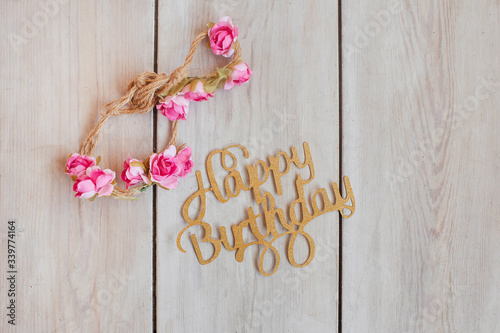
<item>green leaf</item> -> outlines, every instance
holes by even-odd
[[[213,74],[207,77],[205,84],[205,89],[208,93],[212,93],[217,89],[218,89],[222,88],[230,74],[231,74],[232,70],[228,68],[217,68],[217,71]]]
[[[195,79],[191,81],[190,86],[190,91],[192,92],[196,90],[196,87],[199,81],[200,83],[200,80],[199,79]]]
[[[210,94],[214,93],[214,92],[216,88],[216,84],[206,84],[205,87],[205,91],[208,93],[212,93]]]
[[[98,194],[95,194],[93,197],[89,198],[89,201],[92,202],[94,201]]]
[[[217,72],[220,78],[228,78],[230,75],[232,71],[231,69],[227,68],[217,68]]]
[[[207,25],[210,30],[211,28],[216,24],[212,22],[208,22]]]
[[[225,84],[227,80],[227,76],[226,78],[220,80],[217,85],[216,88],[217,89],[221,89]]]
[[[100,165],[99,164],[101,160],[101,156],[98,156],[96,159],[96,165]]]
[[[189,83],[192,78],[187,78],[187,77],[183,79],[177,84],[170,89],[169,89],[165,95],[166,96],[173,96],[177,94],[179,92]]]

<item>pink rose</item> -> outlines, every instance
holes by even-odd
[[[246,63],[242,62],[234,66],[233,69],[224,86],[224,90],[225,88],[227,90],[232,88],[235,84],[239,86],[248,81],[253,72],[251,71]]]
[[[182,95],[178,94],[173,96],[168,96],[160,103],[155,107],[165,116],[172,121],[175,121],[181,119],[186,121],[186,116],[188,112],[189,100]]]
[[[76,192],[75,197],[78,197],[86,199],[91,198],[95,195],[100,196],[110,196],[114,188],[113,183],[115,179],[115,172],[109,169],[102,170],[97,166],[93,166],[86,169],[85,173],[79,176],[74,184],[73,189]]]
[[[136,184],[142,180],[147,184],[151,183],[145,172],[145,168],[141,161],[136,159],[131,158],[129,154],[126,160],[123,164],[124,169],[121,174],[121,179],[128,184],[126,186],[127,190],[131,186]]]
[[[177,186],[178,182],[178,176],[181,169],[178,163],[175,158],[176,152],[176,147],[172,145],[161,153],[157,154],[155,153],[150,156],[149,165],[149,176],[151,180],[168,189],[173,189]]]
[[[181,92],[187,100],[199,102],[200,101],[204,101],[208,100],[209,97],[215,96],[211,93],[207,93],[204,88],[202,81],[198,81],[196,85],[195,91],[191,91],[190,86],[190,84],[186,85]]]
[[[178,153],[175,158],[178,163],[180,167],[179,177],[184,177],[192,171],[194,164],[191,158],[192,152],[191,148],[187,146]]]
[[[208,36],[210,41],[210,46],[212,50],[215,55],[221,55],[225,57],[230,57],[234,53],[233,44],[236,40],[238,36],[239,32],[237,27],[233,25],[230,17],[226,16],[221,18],[218,23],[213,26],[208,32]]]
[[[81,155],[77,153],[73,153],[69,158],[66,164],[66,174],[70,176],[74,176],[78,177],[84,173],[87,168],[95,166],[96,162],[95,158],[85,155]]]

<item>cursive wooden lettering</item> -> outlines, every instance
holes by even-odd
[[[322,188],[316,191],[310,198],[312,211],[309,211],[304,194],[304,186],[312,181],[315,175],[313,162],[307,142],[303,142],[304,158],[301,163],[296,147],[291,148],[291,157],[284,151],[268,158],[268,163],[262,160],[246,166],[249,184],[245,184],[237,168],[238,159],[229,149],[238,148],[242,150],[244,158],[248,159],[249,155],[248,150],[240,145],[233,145],[210,153],[207,159],[206,166],[207,174],[210,184],[208,188],[204,188],[201,172],[196,170],[198,190],[187,199],[182,208],[182,215],[188,225],[181,230],[177,237],[177,246],[181,252],[186,252],[181,245],[181,238],[188,229],[194,226],[201,226],[204,232],[201,242],[207,242],[213,245],[214,251],[210,258],[205,259],[202,254],[197,236],[193,233],[190,238],[199,262],[204,265],[213,261],[219,254],[222,246],[231,251],[235,251],[236,261],[243,261],[245,250],[250,246],[259,244],[264,247],[259,257],[258,268],[262,274],[268,276],[274,274],[280,265],[280,256],[278,251],[272,244],[281,237],[289,235],[287,258],[293,266],[302,267],[307,265],[313,260],[315,252],[315,244],[313,238],[303,230],[313,219],[328,212],[337,211],[345,218],[351,217],[355,210],[355,201],[349,178],[344,176],[345,197],[342,196],[337,183],[332,183],[334,196],[330,201],[326,189]],[[211,225],[203,221],[206,208],[206,193],[211,191],[220,202],[225,203],[239,195],[243,191],[252,191],[256,202],[262,206],[263,213],[257,215],[251,206],[247,208],[247,218],[239,223],[231,226],[231,230],[234,241],[230,244],[225,226],[219,226],[220,238],[213,238]],[[295,183],[297,197],[288,210],[288,220],[283,210],[275,206],[275,200],[272,194],[267,191],[262,194],[260,188],[272,175],[276,192],[279,196],[283,193],[281,178],[289,172],[292,164],[300,169],[308,167],[310,176],[305,180],[298,174]],[[304,237],[309,247],[309,255],[303,263],[297,263],[294,256],[294,246],[298,237]],[[221,187],[215,178],[212,159],[220,153],[220,163],[223,169],[228,172]],[[269,251],[274,258],[274,265],[269,273],[264,270],[264,258]],[[189,208],[197,198],[200,202],[200,207],[196,216],[192,218],[189,214]],[[243,232],[246,227],[255,236],[256,240],[245,243],[243,236]],[[277,221],[286,230],[279,233],[276,225]],[[258,226],[259,218],[262,223],[266,230],[260,230]],[[318,198],[320,198],[323,208],[319,209]],[[230,182],[236,185],[231,190]],[[232,163],[226,164],[228,157]],[[301,219],[297,218],[299,210]],[[346,209],[350,214],[344,213]]]

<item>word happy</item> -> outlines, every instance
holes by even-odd
[[[263,275],[269,276],[275,273],[279,266],[280,260],[280,254],[273,244],[278,238],[289,235],[287,256],[290,263],[296,267],[304,267],[312,261],[315,251],[315,244],[313,239],[304,229],[313,219],[326,213],[334,211],[339,211],[343,218],[349,218],[355,212],[355,200],[348,177],[344,177],[345,197],[342,196],[337,183],[332,183],[334,198],[330,200],[325,188],[319,189],[311,196],[310,200],[312,211],[307,207],[303,187],[314,179],[315,174],[314,167],[308,143],[303,143],[304,155],[302,162],[295,146],[291,150],[291,156],[283,151],[274,156],[268,156],[268,162],[261,160],[246,166],[248,178],[248,183],[244,182],[240,173],[236,168],[238,161],[236,157],[229,149],[238,148],[242,150],[245,159],[249,159],[249,151],[241,145],[233,145],[210,153],[206,162],[206,168],[210,186],[205,188],[203,184],[201,172],[196,170],[198,190],[187,199],[182,208],[182,216],[189,225],[182,229],[177,238],[177,246],[180,251],[186,252],[181,245],[181,237],[190,228],[194,226],[201,226],[204,231],[204,236],[200,241],[212,244],[214,251],[210,258],[204,259],[200,249],[198,237],[193,233],[189,236],[200,264],[204,265],[210,263],[219,255],[222,245],[229,251],[235,251],[236,260],[240,263],[243,259],[245,250],[251,245],[264,245],[259,257],[258,268]],[[214,238],[211,225],[203,220],[206,209],[206,193],[211,192],[221,203],[226,203],[232,198],[237,197],[243,191],[251,191],[257,204],[262,206],[263,214],[255,214],[253,207],[248,207],[247,212],[248,218],[231,227],[234,243],[229,242],[225,226],[220,226],[220,238]],[[284,210],[275,206],[275,198],[269,191],[262,192],[260,187],[272,176],[277,195],[281,196],[283,192],[281,178],[287,174],[293,165],[298,169],[309,168],[309,178],[305,179],[299,174],[296,179],[295,184],[297,199],[289,206],[287,218]],[[294,256],[294,244],[299,235],[305,238],[309,247],[309,253],[307,259],[302,263],[297,263]],[[220,154],[220,164],[227,174],[222,183],[217,183],[213,169],[212,158]],[[271,272],[266,272],[263,266],[264,258],[269,250],[274,256],[275,262]],[[191,205],[196,199],[200,200],[200,207],[196,216],[192,218],[188,212]],[[244,243],[243,232],[246,227],[257,240]],[[258,219],[264,222],[265,232],[260,230],[257,223]],[[277,219],[285,231],[280,233],[277,228]],[[226,161],[227,157],[233,162],[229,167]],[[318,196],[323,208],[319,209]],[[344,209],[349,211],[348,215],[344,214]],[[300,212],[295,209],[300,205]],[[225,196],[221,193],[224,188]],[[232,182],[236,186],[229,186]]]

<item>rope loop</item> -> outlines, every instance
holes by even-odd
[[[240,85],[248,80],[252,73],[247,64],[242,61],[240,44],[238,40],[238,28],[233,25],[229,17],[222,17],[217,24],[209,22],[210,29],[197,35],[192,43],[183,65],[177,68],[169,75],[146,71],[139,75],[128,84],[126,94],[105,106],[101,111],[101,117],[84,141],[79,154],[75,153],[70,156],[66,165],[66,173],[75,180],[74,188],[77,197],[93,199],[97,196],[112,196],[119,199],[129,199],[148,188],[154,183],[165,189],[175,188],[178,179],[183,177],[192,170],[191,147],[176,147],[178,120],[186,120],[189,102],[206,100],[211,97],[216,89],[230,89],[235,85]],[[91,157],[98,141],[105,122],[112,116],[149,113],[155,107],[172,122],[167,148],[163,152],[151,154],[145,161],[128,158],[124,163],[125,169],[120,176],[127,184],[126,190],[115,185],[115,173],[108,169],[102,170],[97,165],[100,159]],[[203,77],[188,77],[188,70],[198,46],[205,37],[209,37],[209,44],[214,54],[233,58],[228,64]],[[134,185],[141,180],[143,185],[129,189],[129,186]]]

